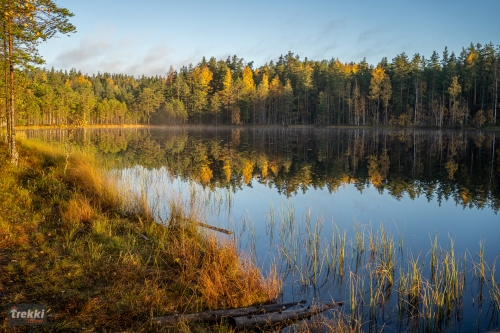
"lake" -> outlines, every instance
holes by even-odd
[[[500,252],[500,133],[484,131],[453,131],[308,128],[219,128],[186,127],[180,128],[104,129],[81,129],[69,136],[73,143],[97,152],[111,169],[135,192],[146,194],[160,222],[167,214],[166,197],[181,197],[202,201],[208,223],[234,232],[233,236],[219,235],[233,240],[267,272],[274,267],[284,279],[282,300],[345,301],[343,311],[351,316],[353,325],[371,331],[431,331],[481,331],[498,326],[498,318],[500,290],[494,264]],[[52,141],[68,141],[68,130],[26,130],[26,136]]]

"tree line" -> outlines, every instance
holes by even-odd
[[[19,113],[16,123],[22,125],[104,124],[212,124],[319,125],[380,125],[434,127],[484,126],[497,124],[499,101],[498,91],[500,48],[490,43],[486,45],[472,44],[457,55],[445,48],[441,55],[435,52],[429,58],[416,54],[410,57],[403,52],[390,61],[385,57],[376,65],[370,65],[366,61],[343,63],[337,59],[317,61],[302,59],[291,52],[258,68],[236,56],[221,60],[204,58],[196,65],[185,66],[176,71],[171,67],[165,76],[139,77],[122,74],[99,73],[95,75],[86,75],[74,69],[69,71],[30,68],[18,73],[17,92],[15,102]]]

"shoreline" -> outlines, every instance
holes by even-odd
[[[12,165],[8,157],[6,143],[0,142],[0,277],[0,304],[45,304],[52,315],[40,331],[58,331],[79,330],[152,332],[168,330],[183,331],[187,323],[177,323],[170,327],[157,327],[152,318],[177,313],[191,313],[206,309],[240,307],[271,302],[277,298],[279,280],[276,275],[263,276],[259,268],[229,240],[198,228],[197,222],[204,221],[202,216],[189,213],[199,208],[197,202],[180,201],[167,203],[175,208],[176,215],[167,216],[165,226],[156,222],[148,205],[143,199],[123,189],[99,167],[93,155],[76,150],[68,157],[64,150],[53,145],[22,139],[19,142],[19,166]],[[224,324],[213,325],[213,331],[220,331]],[[195,330],[205,326],[201,324],[188,324]],[[7,318],[7,308],[0,310],[2,317]],[[2,328],[9,331],[7,321],[3,321]],[[16,331],[24,331],[22,326]]]
[[[221,128],[221,129],[228,128],[265,128],[288,129],[363,129],[386,130],[430,130],[434,131],[439,130],[452,130],[475,131],[500,131],[500,126],[487,126],[482,128],[470,127],[410,127],[401,127],[390,125],[379,126],[367,125],[291,125],[287,126],[275,125],[265,125],[255,124],[235,125],[227,124],[214,126],[209,124],[162,125],[132,124],[126,124],[120,125],[116,124],[104,125],[87,125],[75,127],[67,125],[42,125],[30,126],[26,125],[20,126],[16,126],[16,130],[35,130],[58,129],[62,130],[73,129],[104,129],[141,128],[145,129],[150,128]]]

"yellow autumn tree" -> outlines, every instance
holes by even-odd
[[[76,104],[73,116],[72,122],[79,125],[87,124],[90,118],[91,111],[93,110],[96,104],[96,99],[92,87],[92,83],[86,78],[82,75],[77,75],[71,82],[71,86],[74,91],[78,93],[76,100],[75,99]]]
[[[279,78],[277,74],[272,80],[269,86],[269,109],[270,117],[273,117],[273,123],[277,123],[279,119],[283,121],[284,115],[280,115],[282,100],[283,85]]]
[[[271,161],[269,164],[269,168],[275,176],[277,176],[280,169],[279,161]]]
[[[242,173],[243,181],[245,184],[249,184],[253,176],[254,163],[251,161],[247,159],[245,159],[243,160],[243,164]]]
[[[222,95],[224,98],[227,106],[231,103],[232,91],[232,76],[231,72],[229,68],[227,68],[226,71],[223,81],[223,88]]]
[[[258,106],[260,113],[260,122],[265,124],[266,120],[266,101],[269,94],[269,81],[267,73],[263,73],[262,78],[262,80],[258,86],[257,90]]]
[[[259,154],[257,161],[257,165],[261,172],[261,175],[263,179],[267,178],[268,174],[269,164],[267,159],[265,155],[261,154],[260,156]]]
[[[448,89],[448,90],[450,97],[450,112],[452,119],[452,125],[455,125],[458,120],[459,122],[461,115],[461,110],[459,101],[457,101],[457,98],[460,94],[462,90],[461,86],[458,82],[458,77],[453,75],[452,80],[452,81]]]
[[[372,114],[374,118],[374,124],[379,124],[379,114],[380,102],[382,90],[382,86],[384,79],[386,76],[385,71],[380,63],[372,72],[372,77],[370,83],[370,91],[369,98],[376,101],[376,106],[374,110],[372,110]]]
[[[211,80],[212,82],[213,74],[207,66],[203,66],[201,70],[200,78],[201,80],[201,84],[205,87],[206,87],[210,84]]]
[[[209,183],[213,176],[213,173],[209,166],[210,165],[203,165],[202,167],[201,165],[200,176],[200,182],[205,185]]]
[[[243,71],[242,77],[243,91],[244,94],[251,94],[256,91],[254,90],[256,89],[255,84],[253,77],[253,73],[249,66],[246,66]]]
[[[226,182],[230,183],[229,182],[231,178],[232,169],[231,166],[231,161],[229,158],[225,158],[223,164],[223,171],[225,178]]]
[[[207,66],[200,67],[196,67],[193,71],[192,100],[192,115],[198,114],[201,118],[202,113],[207,109],[208,101],[209,85],[213,78],[213,74]]]

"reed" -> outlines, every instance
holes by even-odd
[[[339,230],[336,236],[337,238],[336,243],[338,247],[337,249],[338,255],[338,273],[340,276],[344,276],[345,268],[345,261],[346,247],[347,231],[344,230],[344,232],[340,232]]]
[[[364,233],[362,229],[361,231],[361,227],[359,223],[359,222],[356,221],[354,225],[355,231],[355,247],[357,252],[359,253],[363,253],[365,250],[365,246]]]
[[[449,237],[446,248],[440,246],[437,234],[431,237],[430,248],[426,254],[412,255],[411,245],[404,246],[404,232],[394,236],[382,223],[377,229],[371,225],[365,226],[355,221],[350,232],[346,229],[341,229],[332,221],[330,237],[323,239],[324,218],[320,216],[313,220],[309,211],[301,221],[296,220],[293,207],[287,206],[280,212],[281,222],[274,225],[279,228],[280,238],[278,264],[287,266],[280,271],[290,274],[286,281],[292,285],[298,284],[300,291],[314,290],[315,295],[327,292],[335,299],[348,299],[349,330],[354,331],[367,327],[376,331],[380,329],[379,325],[387,320],[394,320],[403,327],[415,326],[424,331],[434,332],[460,321],[463,315],[465,285],[469,257],[467,253],[457,254],[455,250],[455,239]],[[495,305],[499,296],[498,285],[490,276],[494,269],[489,270],[484,258],[484,242],[481,242],[478,263],[471,263],[479,276],[484,266],[484,275],[489,277],[490,298]],[[347,280],[342,279],[347,274]]]
[[[437,275],[436,277],[437,265],[438,264],[437,260],[438,252],[437,254],[438,248],[438,236],[439,235],[435,234],[433,240],[431,240],[431,250],[430,265],[431,277],[431,281],[435,283],[436,281]]]
[[[484,248],[485,244],[483,239],[479,243],[479,278],[484,281],[486,276],[485,262],[484,253]]]
[[[494,306],[497,312],[500,311],[500,287],[498,283],[497,284],[495,276],[496,268],[496,261],[498,257],[497,255],[494,260],[492,264],[492,266],[490,274],[490,286],[491,284],[490,290],[490,294],[493,301]]]

